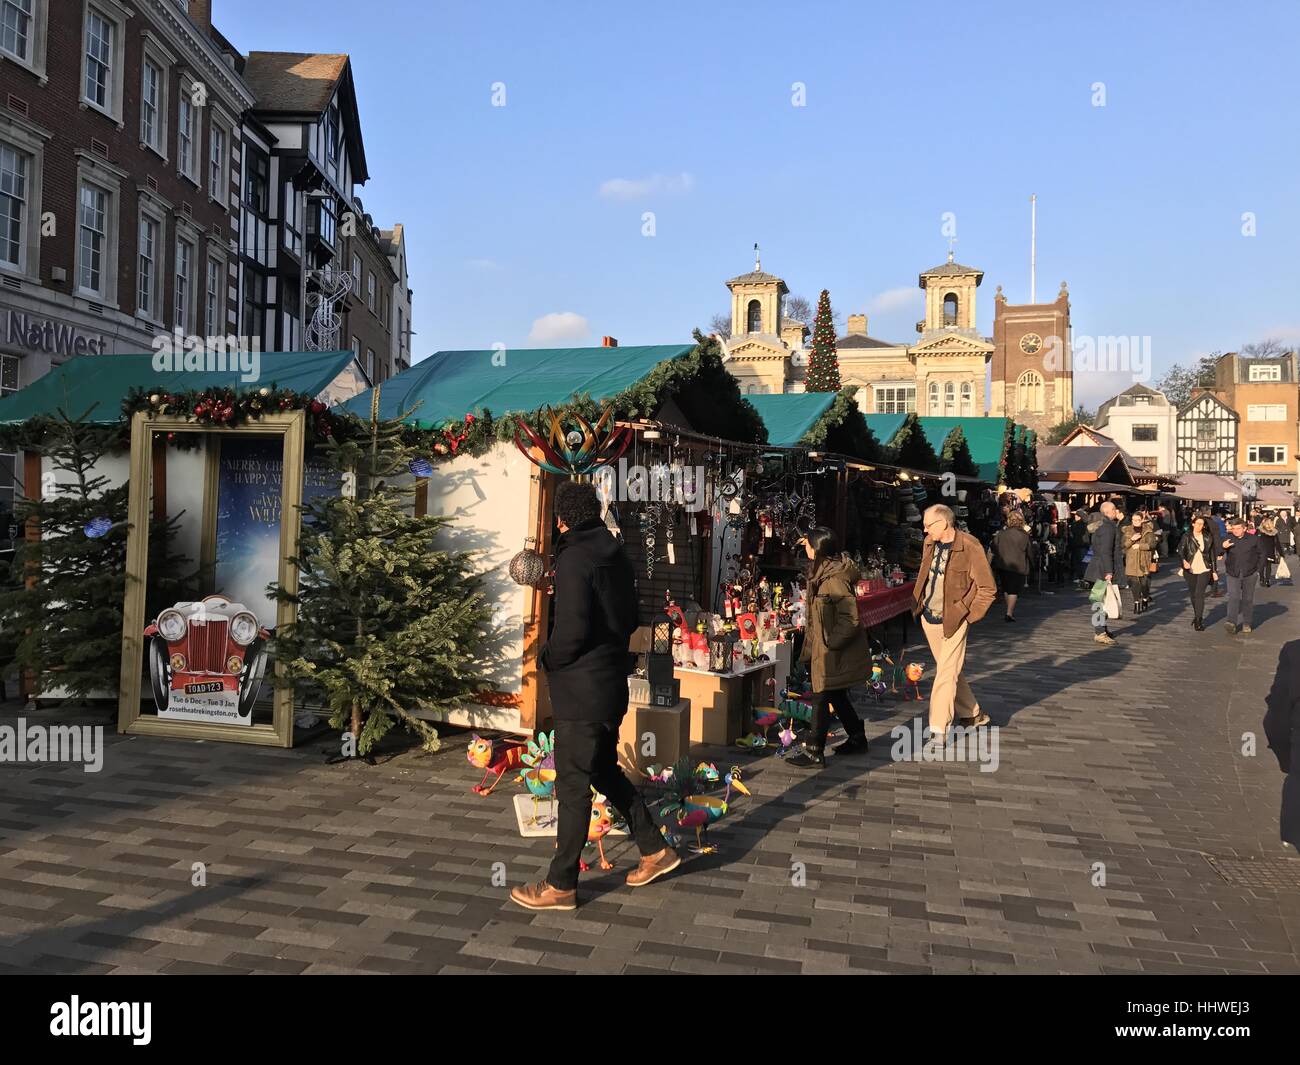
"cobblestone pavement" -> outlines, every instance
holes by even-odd
[[[1004,624],[999,606],[972,638],[969,676],[999,731],[999,768],[983,773],[977,763],[893,762],[889,729],[912,720],[917,703],[868,704],[872,754],[809,776],[773,759],[701,747],[698,756],[745,766],[752,791],[712,833],[718,853],[691,859],[673,877],[633,892],[621,884],[635,854],[625,840],[607,848],[617,870],[585,874],[577,914],[534,914],[515,909],[492,881],[493,862],[503,862],[510,884],[536,877],[549,860],[550,840],[520,840],[511,810],[512,787],[478,799],[459,732],[438,755],[406,751],[376,766],[326,766],[323,741],[288,751],[109,735],[102,773],[67,765],[0,766],[0,970],[97,973],[546,972],[1300,972],[1300,861],[1276,841],[1281,776],[1259,727],[1280,644],[1295,635],[1300,588],[1260,590],[1253,636],[1231,638],[1222,630],[1223,600],[1213,600],[1210,632],[1194,634],[1181,581],[1158,580],[1155,610],[1114,626],[1120,642],[1107,650],[1092,643],[1082,594],[1025,597],[1017,625]],[[106,713],[40,711],[42,722],[106,721]],[[1258,734],[1258,755],[1242,755],[1244,733]],[[207,885],[190,886],[195,862],[206,863]]]

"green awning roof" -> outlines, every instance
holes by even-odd
[[[174,370],[161,372],[153,368],[154,353],[76,356],[12,395],[0,400],[0,424],[19,424],[39,415],[52,415],[60,408],[73,418],[92,408],[89,421],[109,424],[122,418],[121,403],[134,387],[184,391],[224,387],[242,390],[275,387],[318,396],[355,358],[351,351],[330,352],[260,353],[260,375],[255,382],[241,382],[239,371]]]
[[[937,417],[925,416],[918,419],[923,432],[936,453],[941,454],[945,440],[955,426],[961,426],[968,447],[981,479],[990,483],[996,483],[998,469],[1001,459],[1007,419],[998,417]]]
[[[883,447],[887,447],[902,426],[907,416],[904,412],[896,414],[866,414],[865,417],[868,425],[875,437]]]
[[[745,397],[757,410],[767,429],[769,444],[780,447],[795,446],[834,402],[836,393],[751,394]]]
[[[559,406],[584,393],[597,402],[615,396],[645,378],[656,365],[694,350],[695,344],[616,347],[439,351],[380,385],[380,417],[395,418],[410,410],[408,422],[422,428],[435,428],[468,414],[490,410],[495,418],[512,413],[530,413],[544,406]],[[342,409],[369,418],[372,393],[368,390],[343,404]]]

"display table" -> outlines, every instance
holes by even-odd
[[[731,745],[744,734],[753,716],[753,707],[763,702],[764,683],[773,674],[776,664],[769,661],[746,666],[728,673],[720,673],[683,666],[675,666],[674,673],[680,684],[680,697],[690,702],[690,742],[714,745]]]
[[[915,581],[856,597],[861,625],[869,628],[877,626],[894,617],[910,612]]]

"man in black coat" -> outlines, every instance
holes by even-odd
[[[1085,572],[1085,578],[1087,582],[1107,581],[1119,588],[1127,587],[1127,580],[1123,549],[1118,524],[1118,509],[1111,501],[1102,502],[1098,523],[1094,526],[1090,521],[1092,557]],[[1113,645],[1116,641],[1108,631],[1104,602],[1089,604],[1095,642],[1107,646]]]
[[[561,535],[556,543],[553,625],[539,661],[547,676],[555,728],[556,795],[558,803],[557,848],[546,879],[511,890],[512,901],[532,910],[574,910],[581,854],[588,837],[594,791],[603,794],[624,819],[642,855],[639,866],[626,877],[630,887],[642,886],[680,866],[680,856],[666,844],[645,804],[617,764],[617,743],[620,724],[629,704],[627,678],[636,663],[628,642],[638,625],[638,609],[632,565],[624,549],[601,520],[600,502],[593,485],[563,482],[557,491],[555,509]]]
[[[1287,775],[1283,784],[1280,823],[1280,839],[1294,847],[1300,847],[1300,764],[1295,759],[1295,750],[1300,741],[1300,640],[1287,642],[1281,649],[1277,671],[1268,697],[1263,726],[1270,748],[1277,757],[1281,771]]]
[[[1250,634],[1252,630],[1253,599],[1259,576],[1265,569],[1267,554],[1259,535],[1247,535],[1244,518],[1234,517],[1227,522],[1227,533],[1222,542],[1221,547],[1227,587],[1227,612],[1226,629],[1231,636],[1237,633]]]

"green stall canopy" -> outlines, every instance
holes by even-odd
[[[960,426],[980,479],[990,484],[996,484],[1002,455],[1007,419],[999,417],[926,417],[918,418],[921,429],[936,453],[941,454],[945,441],[954,428]]]
[[[464,350],[440,351],[380,385],[380,416],[393,419],[406,414],[407,422],[422,429],[439,428],[447,422],[487,410],[496,418],[513,413],[531,413],[545,406],[558,407],[583,394],[598,402],[617,395],[644,379],[657,365],[693,351],[695,344],[612,347]],[[372,403],[370,389],[341,405],[341,409],[368,419]]]
[[[907,413],[898,413],[896,414],[866,414],[865,419],[873,434],[883,447],[888,447],[903,425],[907,417]]]
[[[814,393],[752,394],[745,396],[758,412],[767,429],[769,444],[780,447],[791,447],[799,444],[803,437],[831,406],[837,397],[835,392],[815,392]]]
[[[158,370],[154,368],[155,353],[107,355],[85,355],[74,357],[16,393],[0,400],[0,424],[18,425],[36,416],[52,416],[60,409],[74,419],[90,409],[89,421],[104,424],[121,420],[123,399],[136,387],[176,392],[229,388],[240,391],[271,387],[319,396],[348,368],[355,356],[351,351],[329,352],[262,352],[256,381],[240,381],[240,370]]]

